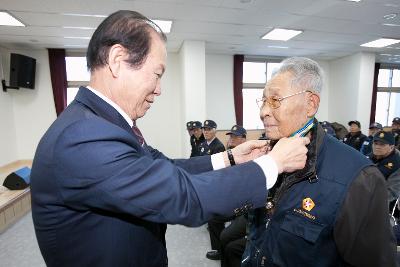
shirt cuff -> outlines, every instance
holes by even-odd
[[[216,154],[211,155],[211,161],[213,168],[213,170],[216,170],[221,169],[226,167],[225,164],[223,156],[224,155],[222,154],[226,152],[221,152]]]
[[[263,171],[266,178],[266,183],[267,189],[269,189],[273,187],[276,182],[278,175],[278,169],[277,165],[275,161],[271,156],[267,155],[264,155],[260,157],[255,159],[254,158],[254,162],[258,164],[261,168]]]

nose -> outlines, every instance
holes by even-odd
[[[161,94],[161,85],[160,78],[157,82],[156,87],[154,91],[154,93],[156,96],[160,96]]]
[[[269,103],[265,103],[260,109],[260,119],[263,121],[266,116],[270,116],[272,110],[268,104]]]

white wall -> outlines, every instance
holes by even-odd
[[[18,90],[11,89],[4,93],[0,99],[4,99],[5,105],[0,105],[0,111],[4,108],[10,109],[12,105],[12,117],[13,123],[7,122],[11,130],[6,130],[4,134],[9,136],[5,138],[6,146],[13,148],[5,151],[13,151],[11,156],[6,155],[2,149],[1,161],[1,165],[19,159],[32,159],[38,143],[41,137],[56,117],[52,91],[48,60],[48,55],[47,50],[37,50],[33,51],[17,50],[2,50],[4,73],[8,85],[9,81],[9,57],[10,53],[17,53],[32,57],[36,59],[36,74],[35,89],[31,90],[22,88]],[[14,139],[9,137],[14,135]]]
[[[183,142],[189,142],[189,138],[186,132],[186,125],[181,123],[182,112],[182,108],[180,104],[182,100],[181,89],[179,56],[175,53],[168,53],[166,72],[162,79],[161,88],[161,95],[156,98],[151,108],[144,117],[138,120],[138,124],[145,137],[148,144],[158,149],[169,157],[174,158],[179,158],[183,156],[182,151]]]
[[[373,83],[374,68],[375,58],[374,54],[366,53],[358,53],[353,55],[335,60],[330,62],[329,107],[329,115],[330,121],[335,121],[347,126],[348,121],[352,120],[356,120],[360,121],[364,133],[368,132]]]
[[[320,95],[320,104],[316,117],[319,121],[330,121],[329,118],[329,92],[330,70],[330,66],[329,62],[325,61],[317,61],[321,68],[323,69],[324,73],[324,85],[322,89],[322,91]]]
[[[17,158],[17,142],[15,124],[14,120],[13,101],[12,95],[8,93],[4,92],[0,88],[0,166],[9,163]],[[0,48],[0,63],[4,69],[8,68],[9,64],[6,59],[6,55],[8,51]],[[3,75],[8,78],[8,73],[7,75]],[[0,75],[3,76],[1,70]],[[4,77],[0,77],[1,80]]]
[[[219,129],[230,129],[236,122],[234,106],[233,87],[233,55],[228,55],[206,54],[206,116],[208,117],[201,120],[212,119],[217,123]]]

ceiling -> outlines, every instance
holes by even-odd
[[[323,60],[331,60],[363,51],[376,53],[378,62],[382,62],[400,64],[400,43],[384,48],[366,48],[359,45],[382,37],[400,39],[400,0],[363,0],[359,3],[342,0],[79,0],[1,0],[0,8],[9,12],[28,26],[18,27],[0,26],[0,46],[11,49],[64,48],[71,51],[85,49],[94,30],[104,18],[100,16],[78,16],[70,14],[107,15],[117,10],[126,9],[139,11],[151,19],[169,19],[173,21],[171,33],[167,34],[168,40],[168,52],[178,52],[184,40],[205,40],[207,53],[258,55],[259,56],[305,56]],[[259,38],[274,27],[304,30],[303,33],[286,42],[265,40]],[[385,19],[383,16],[394,13],[398,15],[393,19]],[[88,27],[88,29],[66,28],[64,27]]]

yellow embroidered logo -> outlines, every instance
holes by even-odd
[[[385,138],[383,137],[385,136],[383,132],[381,133],[380,133],[379,137],[381,138]]]
[[[393,163],[390,162],[385,165],[385,167],[389,169],[392,169],[393,167]]]
[[[303,209],[308,210],[306,211],[311,211],[315,206],[315,204],[311,198],[307,198],[303,199],[302,205]]]

